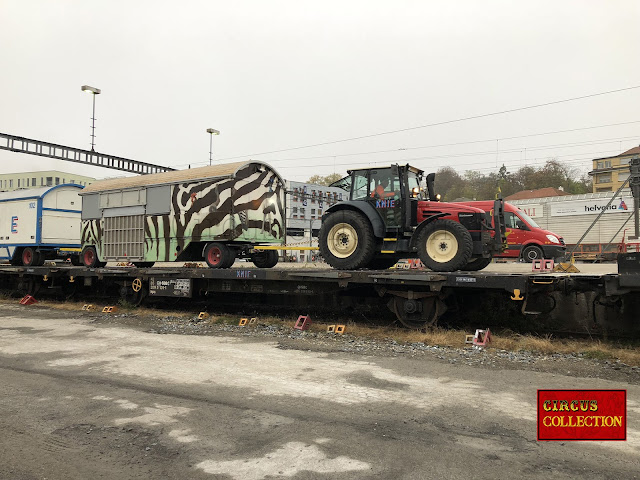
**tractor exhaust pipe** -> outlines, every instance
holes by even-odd
[[[428,195],[428,197],[430,201],[438,201],[438,199],[435,194],[434,187],[434,185],[435,173],[430,173],[426,176],[426,180]]]
[[[494,233],[493,237],[494,241],[494,247],[497,252],[501,252],[506,245],[506,227],[504,211],[504,201],[499,193],[494,203],[493,214]]]

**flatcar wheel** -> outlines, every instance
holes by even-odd
[[[218,269],[221,268],[228,268],[229,257],[233,255],[233,254],[227,246],[221,243],[212,243],[207,246],[204,253],[204,258],[207,263],[209,267]]]
[[[388,306],[396,315],[399,322],[406,327],[412,329],[419,329],[433,326],[443,312],[439,307],[439,300],[435,296],[412,300],[401,297],[395,296],[390,301]]]

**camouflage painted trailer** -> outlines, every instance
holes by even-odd
[[[102,267],[109,261],[127,261],[141,267],[152,266],[155,262],[194,261],[205,260],[212,268],[229,268],[236,258],[250,258],[260,269],[274,266],[279,259],[275,250],[254,251],[253,247],[258,244],[282,244],[285,239],[285,183],[276,171],[268,165],[260,162],[250,161],[124,178],[109,179],[95,182],[82,190],[82,261],[86,267]]]

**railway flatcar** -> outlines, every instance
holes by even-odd
[[[0,262],[8,262],[14,265],[35,266],[42,265],[47,260],[63,259],[70,258],[73,264],[80,265],[79,255],[80,251],[81,198],[79,194],[83,187],[76,184],[63,184],[55,186],[18,190],[0,193]]]
[[[130,262],[139,267],[151,267],[155,262],[188,261],[204,260],[211,268],[229,268],[237,258],[248,258],[259,268],[269,268],[277,265],[278,255],[276,250],[255,250],[256,245],[284,243],[286,233],[285,216],[285,182],[275,170],[265,163],[249,161],[132,177],[109,179],[92,183],[82,191],[81,260],[86,267],[100,267],[111,261]]]

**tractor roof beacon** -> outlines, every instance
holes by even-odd
[[[338,203],[327,209],[322,218],[322,224],[319,235],[319,247],[323,256],[330,265],[337,269],[388,268],[401,258],[417,257],[429,268],[434,271],[479,270],[490,264],[492,255],[501,251],[506,243],[503,203],[502,199],[495,200],[493,211],[487,212],[478,208],[455,203],[439,202],[433,186],[435,174],[431,173],[426,176],[426,192],[422,182],[424,172],[408,165],[395,165],[387,167],[348,170],[349,175],[331,185],[346,189],[349,200]],[[491,216],[496,217],[492,228]]]

